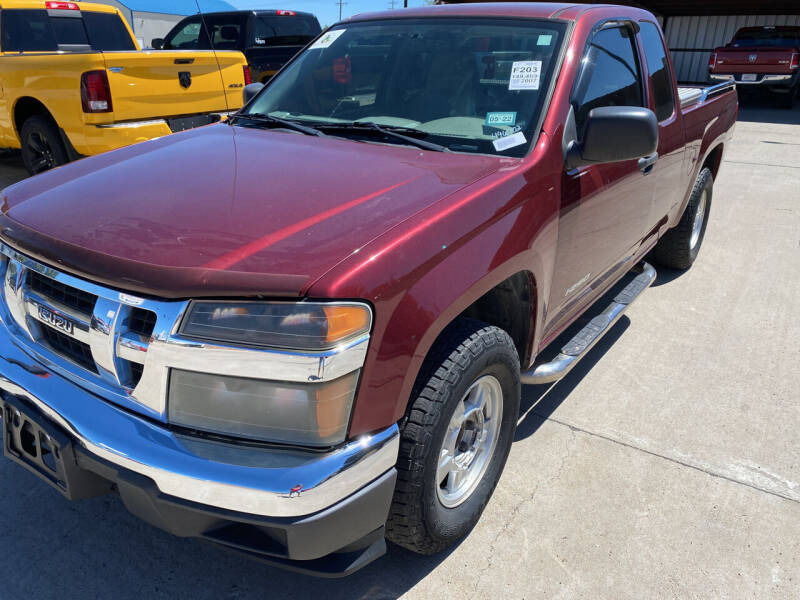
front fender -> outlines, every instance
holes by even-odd
[[[388,232],[331,271],[312,286],[307,295],[312,297],[365,299],[373,304],[375,311],[372,339],[351,424],[350,436],[379,429],[397,421],[404,415],[411,391],[423,361],[440,333],[470,305],[505,279],[520,272],[526,273],[536,290],[531,322],[538,333],[543,309],[543,299],[547,298],[556,244],[559,197],[560,151],[555,159],[546,156],[535,161],[535,152],[525,161],[509,161],[508,167],[437,203]],[[529,341],[531,347],[536,347],[535,334]],[[555,165],[545,165],[543,161],[554,161]]]

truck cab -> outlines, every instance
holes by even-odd
[[[152,40],[152,48],[169,50],[194,49],[239,50],[245,54],[253,82],[265,83],[290,59],[321,32],[319,22],[313,14],[290,10],[256,10],[207,13],[187,17],[174,26],[165,37]]]

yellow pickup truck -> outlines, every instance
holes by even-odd
[[[243,87],[250,82],[246,59],[241,52],[184,50],[168,51],[142,51],[118,9],[109,6],[80,2],[29,0],[0,0],[0,148],[20,149],[26,168],[34,174],[83,156],[92,155],[219,120],[225,113],[241,108]]]

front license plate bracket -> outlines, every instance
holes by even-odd
[[[23,399],[12,396],[4,396],[0,402],[2,412],[3,446],[4,455],[59,491],[70,500],[77,500],[105,494],[110,492],[112,488],[111,482],[81,468],[77,464],[73,446],[69,436],[59,427],[48,420],[34,407]]]

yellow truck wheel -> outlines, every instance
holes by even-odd
[[[56,126],[52,121],[42,116],[32,116],[25,121],[21,130],[21,151],[24,164],[30,174],[34,175],[66,163],[69,161],[67,153]]]

